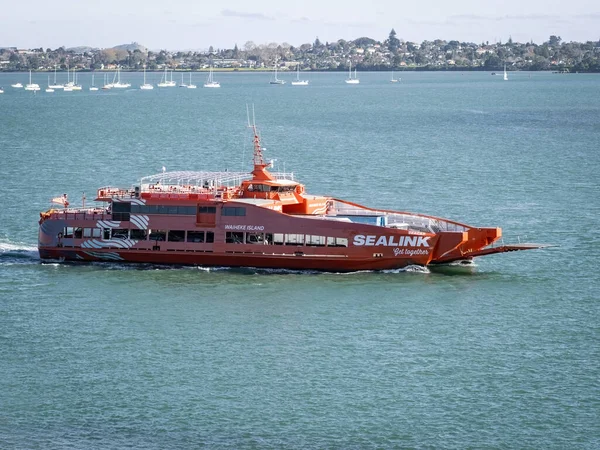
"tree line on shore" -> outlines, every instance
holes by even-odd
[[[513,42],[510,38],[504,43],[478,43],[440,40],[413,42],[398,39],[393,28],[386,40],[380,41],[367,37],[323,43],[319,39],[296,47],[286,43],[274,43],[258,45],[250,41],[241,48],[236,44],[232,49],[215,49],[211,46],[207,51],[150,51],[136,43],[105,49],[84,48],[30,49],[0,48],[0,70],[7,71],[70,69],[81,70],[109,70],[118,66],[125,70],[161,70],[165,68],[177,70],[201,70],[210,67],[233,70],[267,70],[276,65],[282,70],[295,69],[299,63],[301,70],[326,71],[347,70],[350,64],[360,70],[500,70],[506,65],[508,70],[552,70],[564,72],[600,72],[600,41],[574,42],[565,42],[558,36],[552,36],[542,44]]]

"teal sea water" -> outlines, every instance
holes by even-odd
[[[183,448],[600,448],[599,218],[600,214],[600,75],[510,72],[508,82],[487,73],[451,73],[403,73],[401,83],[391,84],[387,73],[361,73],[359,86],[345,85],[345,74],[308,74],[310,87],[268,85],[269,74],[215,74],[223,88],[44,93],[47,75],[33,74],[43,91],[35,94],[10,88],[15,81],[27,82],[28,74],[0,74],[0,155],[0,448],[146,449]],[[246,103],[254,104],[267,159],[275,159],[276,170],[293,171],[309,190],[374,206],[433,214],[472,224],[502,227],[507,240],[554,244],[553,248],[480,258],[474,273],[440,273],[418,270],[378,273],[329,274],[146,266],[42,264],[36,255],[37,219],[52,197],[66,192],[76,204],[84,191],[89,200],[102,185],[131,186],[140,177],[166,170],[241,170],[250,168],[251,142],[246,125]],[[122,79],[139,86],[142,74],[122,74]],[[92,75],[84,73],[79,79],[87,90]],[[196,84],[201,85],[206,75],[194,74]],[[158,82],[161,74],[149,74],[150,82]]]

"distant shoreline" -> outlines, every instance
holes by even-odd
[[[380,72],[384,73],[399,72],[488,72],[498,72],[499,69],[459,67],[452,68],[418,67],[393,68],[386,68],[381,69],[371,68],[365,70],[356,69],[358,73]],[[219,73],[270,73],[274,71],[270,68],[214,68],[212,72]],[[596,71],[572,71],[574,72],[545,69],[538,69],[514,70],[507,68],[507,72],[542,72],[568,74],[587,73],[600,73]],[[347,68],[336,69],[302,70],[301,73],[347,73]],[[75,70],[70,70],[80,73],[114,73],[117,69],[99,69],[95,70],[85,69],[79,69]],[[170,72],[179,73],[209,73],[209,69],[169,69]],[[30,71],[16,70],[0,70],[0,74],[5,73],[27,73]],[[121,69],[120,73],[143,73],[143,70]],[[32,70],[32,73],[54,73],[54,69],[50,70]],[[296,74],[294,70],[278,69],[279,73]],[[147,70],[146,73],[164,73],[164,70]],[[68,73],[64,70],[57,70],[56,73]]]

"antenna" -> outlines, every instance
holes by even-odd
[[[260,144],[260,138],[257,131],[255,118],[255,114],[254,103],[252,106],[252,122],[250,121],[249,108],[246,104],[247,109],[248,123],[248,127],[252,129],[254,135],[253,140],[253,145],[254,149],[253,156],[253,162],[255,166],[260,166],[265,167],[266,165],[263,158],[261,145]]]

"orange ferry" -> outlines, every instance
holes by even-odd
[[[102,207],[69,208],[66,194],[52,200],[64,207],[40,213],[38,246],[40,258],[65,261],[113,261],[125,263],[143,263],[330,271],[337,272],[395,269],[413,265],[426,265],[468,262],[478,256],[543,247],[537,244],[493,245],[503,235],[498,227],[476,227],[433,216],[397,211],[375,209],[332,197],[306,194],[304,185],[296,181],[292,173],[271,173],[263,158],[259,136],[254,125],[253,172],[166,172],[142,178],[140,184],[128,189],[105,187],[98,189],[95,201],[104,203]]]

